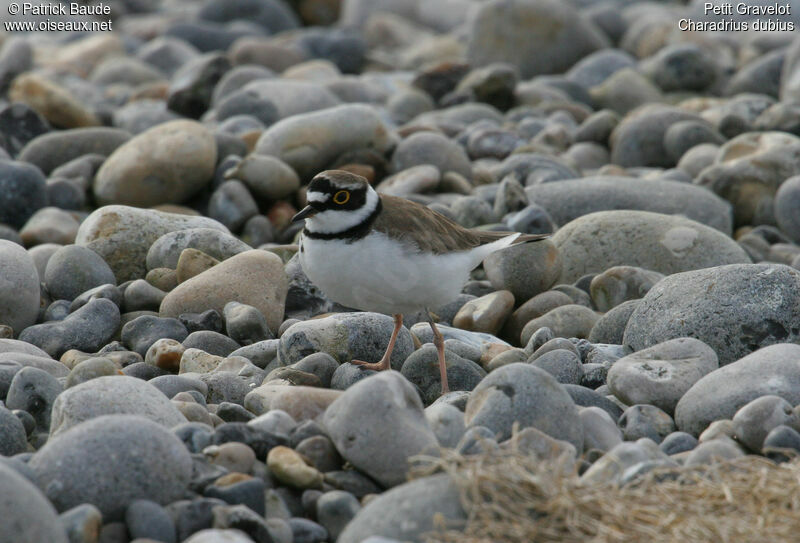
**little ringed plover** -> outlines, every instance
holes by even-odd
[[[442,393],[448,392],[443,338],[433,321],[429,309],[447,304],[458,296],[471,271],[491,253],[515,244],[541,240],[549,236],[467,229],[423,205],[398,197],[378,194],[363,177],[343,170],[327,170],[314,177],[307,189],[307,206],[294,216],[293,221],[306,219],[299,241],[299,261],[306,275],[334,301],[356,309],[393,315],[394,329],[382,359],[377,364],[355,360],[351,362],[373,370],[389,370],[391,353],[403,322],[402,314],[424,309],[432,329],[438,354]]]

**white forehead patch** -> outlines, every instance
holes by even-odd
[[[329,195],[321,192],[311,191],[313,192],[308,192],[306,198],[307,202],[312,202],[323,203],[327,201],[330,197]]]

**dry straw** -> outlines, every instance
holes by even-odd
[[[466,525],[447,527],[440,521],[437,531],[426,536],[425,543],[446,543],[557,542],[561,543],[678,542],[715,542],[728,543],[800,541],[800,459],[779,465],[761,456],[748,456],[711,465],[653,471],[624,486],[614,484],[584,485],[574,471],[566,473],[563,464],[538,461],[533,457],[507,451],[464,457],[449,451],[437,460],[431,460],[427,472],[443,470],[449,473],[459,488],[468,518]]]

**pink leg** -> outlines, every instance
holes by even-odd
[[[446,363],[444,349],[444,338],[437,328],[429,312],[426,310],[434,337],[434,345],[436,346],[438,354],[442,394],[445,394],[449,392]]]
[[[395,345],[398,334],[403,324],[403,318],[402,314],[393,314],[394,322],[394,328],[386,350],[381,360],[376,363],[369,363],[358,360],[351,360],[351,364],[359,365],[367,369],[380,371],[390,369],[390,363],[391,355]]]

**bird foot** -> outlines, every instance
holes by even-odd
[[[376,363],[369,363],[359,360],[352,359],[351,362],[352,364],[357,365],[365,369],[370,370],[381,371],[390,369],[390,365],[389,360],[382,360]]]

